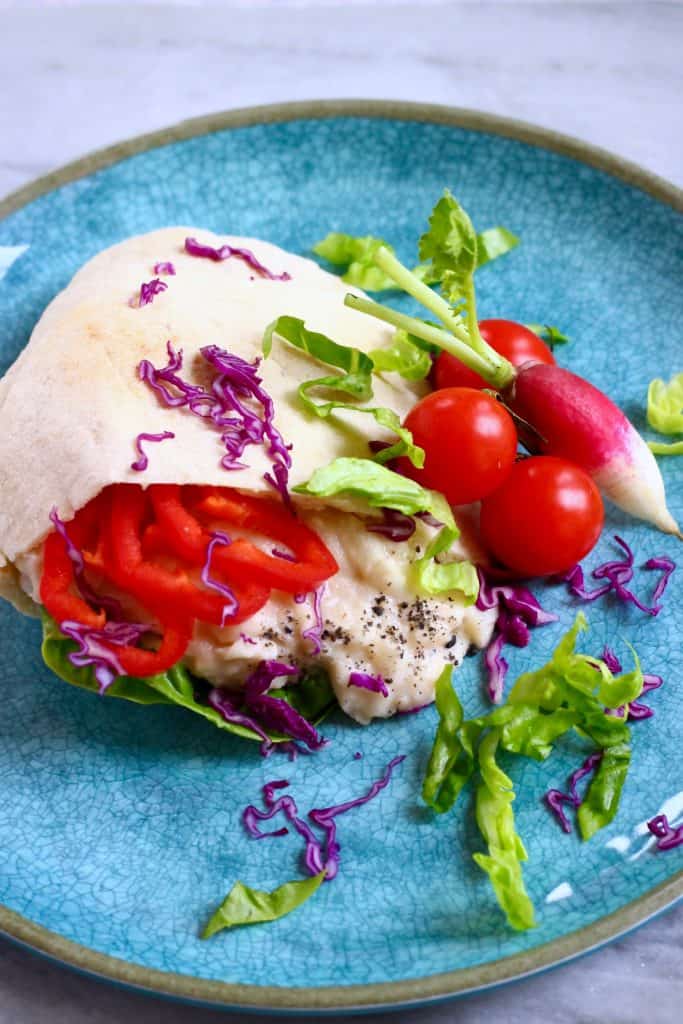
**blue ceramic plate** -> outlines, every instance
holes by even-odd
[[[339,715],[324,726],[331,744],[313,757],[261,759],[256,746],[226,736],[178,711],[97,699],[56,680],[40,661],[40,627],[2,604],[0,742],[0,923],[9,934],[72,965],[143,988],[222,1005],[316,1010],[404,1004],[484,987],[566,959],[621,933],[670,904],[683,892],[683,850],[656,852],[643,823],[664,808],[675,822],[683,816],[682,570],[677,571],[657,620],[607,600],[588,607],[591,630],[585,649],[598,654],[607,641],[627,659],[627,639],[640,651],[646,671],[662,674],[666,685],[650,697],[655,716],[633,726],[633,767],[614,823],[586,845],[559,830],[540,800],[548,786],[562,786],[583,755],[578,741],[567,740],[546,764],[515,763],[518,825],[530,851],[525,876],[538,913],[538,928],[521,935],[509,930],[471,853],[479,847],[468,801],[438,820],[421,805],[418,793],[437,717],[433,709],[362,729]],[[479,274],[480,315],[556,323],[574,339],[558,358],[608,391],[643,429],[647,381],[681,368],[683,229],[677,190],[619,161],[556,136],[482,115],[405,105],[345,103],[300,105],[234,113],[196,122],[101,153],[17,193],[0,207],[0,246],[29,246],[0,281],[0,362],[3,373],[25,344],[40,312],[86,259],[130,235],[177,223],[261,237],[303,254],[328,230],[383,234],[409,262],[429,210],[445,185],[452,188],[481,228],[502,222],[522,237],[519,250]],[[399,752],[408,756],[378,801],[341,819],[342,866],[338,878],[296,913],[272,925],[246,928],[200,942],[197,931],[235,880],[267,889],[297,875],[298,842],[250,842],[240,825],[240,812],[268,779],[287,776],[302,809],[361,794]],[[562,621],[535,633],[531,646],[511,656],[511,674],[543,663],[576,610],[560,587],[539,586],[537,593]],[[679,555],[678,542],[610,511],[603,539],[588,566],[613,553],[612,534],[618,531],[633,545],[640,565],[651,555]],[[469,715],[483,706],[480,658],[457,673],[457,686]],[[682,464],[673,458],[663,464],[673,513],[683,520]],[[653,574],[638,572],[634,584],[647,597]]]

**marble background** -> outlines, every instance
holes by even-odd
[[[679,184],[683,184],[683,134],[681,130],[683,7],[680,3],[570,3],[554,0],[536,2],[460,3],[436,0],[399,4],[389,0],[258,0],[139,2],[0,0],[0,196],[45,172],[92,149],[188,117],[226,108],[284,100],[342,96],[409,99],[472,107],[520,118],[580,137],[622,155]],[[644,1020],[664,1024],[678,1020],[683,999],[683,909],[679,908],[604,950],[545,975],[502,990],[424,1010],[369,1018],[406,1024],[474,1024],[485,1017],[490,1024],[635,1024]],[[130,1017],[140,1024],[218,1024],[238,1017],[161,1002],[105,986],[56,967],[5,942],[0,942],[0,1024],[111,1024]]]

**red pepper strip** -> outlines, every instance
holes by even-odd
[[[163,620],[182,618],[186,619],[195,618],[217,625],[223,624],[224,598],[196,586],[183,570],[171,571],[144,559],[141,538],[142,525],[147,511],[145,493],[136,485],[119,485],[112,493],[103,564],[104,571],[118,585],[133,595]],[[253,582],[241,582],[234,584],[230,583],[239,604],[238,610],[225,619],[225,624],[237,624],[249,618],[265,604],[269,596],[269,590]]]
[[[69,620],[77,621],[93,628],[102,628],[106,620],[105,612],[96,612],[75,592],[76,582],[73,564],[67,553],[66,545],[60,534],[55,531],[47,536],[44,546],[44,560],[40,588],[41,602],[52,617],[58,623]],[[91,524],[80,512],[77,517],[67,525],[67,532],[70,539],[80,548]]]
[[[182,623],[165,623],[162,641],[158,650],[154,651],[127,646],[114,646],[110,647],[127,675],[138,677],[146,677],[161,673],[174,666],[185,653],[192,635],[192,622],[186,621]]]
[[[189,497],[199,498],[193,505],[193,511],[201,517],[250,530],[286,545],[294,554],[296,561],[290,561],[270,555],[245,538],[237,538],[229,546],[214,549],[213,564],[230,579],[250,579],[276,589],[294,594],[312,590],[338,571],[338,565],[327,547],[316,533],[288,513],[280,503],[241,494],[231,489],[202,487],[189,489]],[[187,529],[187,521],[175,507],[171,513],[169,501],[162,524],[169,539],[179,546],[187,544],[190,535]]]

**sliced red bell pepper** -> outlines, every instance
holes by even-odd
[[[339,570],[332,554],[317,534],[285,510],[281,503],[245,495],[228,488],[186,488],[190,512],[183,502],[180,487],[150,487],[156,517],[170,545],[177,555],[201,565],[211,533],[199,525],[198,518],[253,531],[287,546],[294,554],[294,560],[290,561],[267,553],[246,538],[237,538],[228,546],[214,549],[213,566],[229,580],[251,580],[272,588],[295,594],[313,590]]]
[[[105,533],[103,569],[115,583],[130,593],[162,619],[170,617],[196,618],[216,625],[238,624],[250,617],[266,603],[271,591],[256,581],[238,580],[228,582],[238,602],[238,609],[224,618],[225,598],[202,588],[192,581],[183,567],[171,570],[145,558],[142,545],[142,531],[145,518],[148,513],[146,494],[136,485],[121,485],[113,491]],[[207,536],[203,559],[210,537]]]

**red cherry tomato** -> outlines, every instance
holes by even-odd
[[[566,571],[587,555],[597,542],[603,526],[604,512],[601,496],[592,479],[578,466],[562,458],[551,456],[534,456],[517,462],[500,488],[483,501],[481,507],[480,530],[484,545],[502,564],[524,576],[542,576]]]
[[[513,466],[517,445],[517,435],[511,415],[491,396],[471,388],[448,388],[428,394],[408,414],[404,424],[412,433],[415,442],[425,450],[425,464],[423,469],[416,469],[406,457],[398,460],[398,470],[426,487],[441,491],[452,505],[466,504],[481,499],[499,487]]]
[[[479,329],[482,336],[498,353],[506,358],[517,368],[527,362],[556,363],[552,351],[539,337],[526,327],[513,321],[497,319],[479,321]],[[478,388],[491,387],[478,374],[471,370],[449,353],[443,352],[437,358],[434,369],[434,386],[438,389],[456,386]]]

